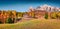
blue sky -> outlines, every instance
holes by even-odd
[[[60,1],[58,0],[8,0],[10,1],[6,0],[0,0],[0,10],[15,10],[19,12],[23,12],[28,11],[29,7],[32,6],[34,8],[38,7],[38,6],[46,4],[49,5],[57,7],[60,7]]]

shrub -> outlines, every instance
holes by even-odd
[[[45,17],[45,19],[48,19],[48,14],[46,12]]]
[[[10,18],[8,18],[6,22],[7,23],[13,23],[13,20]]]

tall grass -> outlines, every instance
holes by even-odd
[[[60,29],[60,20],[44,20],[34,19],[36,20],[32,20],[24,22],[20,22],[13,24],[0,24],[0,29]]]

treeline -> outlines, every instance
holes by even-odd
[[[45,14],[45,19],[49,19],[47,18],[50,17],[50,19],[60,19],[60,12],[51,12],[49,17],[48,13]]]
[[[15,23],[18,19],[18,17],[21,17],[22,19],[23,15],[24,14],[27,12],[16,12],[16,18],[13,18],[13,21],[12,18],[8,18],[6,21],[6,23]]]
[[[35,16],[35,12],[19,12],[13,11],[15,12],[10,11],[8,12],[9,16],[6,20],[5,18],[5,23],[15,23],[16,19],[17,21],[19,16],[20,17],[22,18],[24,14],[27,14],[31,16],[29,17],[36,18]],[[60,19],[60,12],[51,12],[49,16],[48,14],[50,13],[46,12],[48,13],[45,13],[44,17],[45,19],[49,19],[50,16],[50,19]],[[1,24],[3,22],[1,21],[0,21]],[[13,15],[13,19],[12,17]],[[36,15],[37,15],[37,14],[36,13]]]

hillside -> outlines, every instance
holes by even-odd
[[[51,20],[46,20],[34,19],[36,20],[32,20],[24,22],[19,22],[15,24],[0,24],[0,29],[60,29],[60,20],[53,20],[55,19]]]

